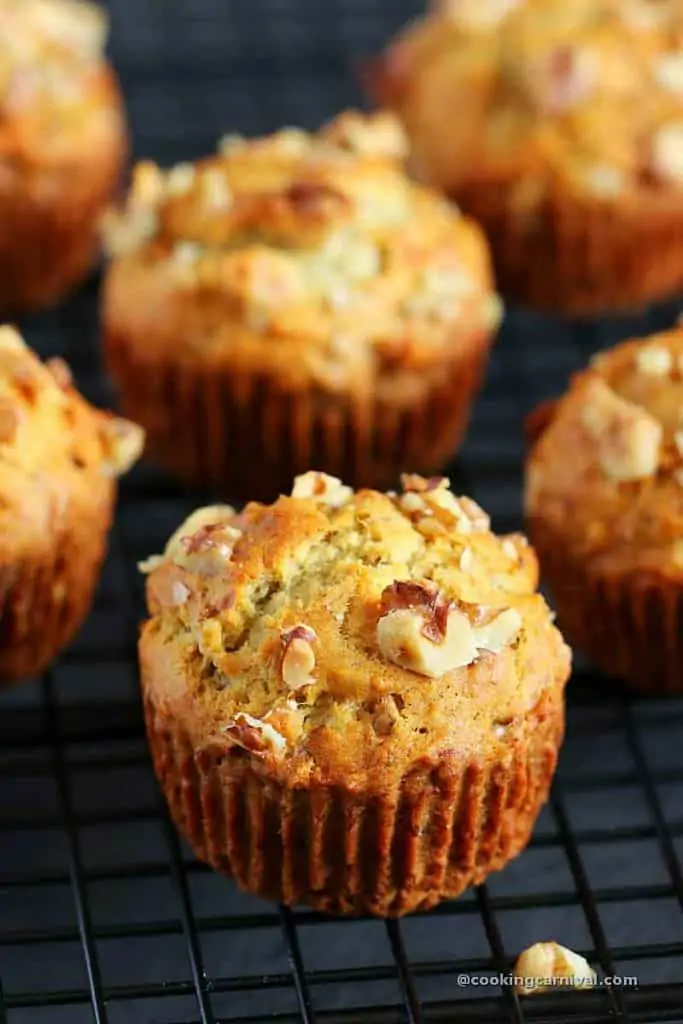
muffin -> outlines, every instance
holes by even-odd
[[[17,313],[53,304],[85,277],[99,248],[99,221],[117,186],[127,151],[126,132],[122,103],[115,77],[102,55],[108,25],[102,9],[79,0],[0,0],[0,313]]]
[[[531,424],[531,449],[527,464],[526,505],[529,532],[558,612],[559,622],[572,644],[583,650],[602,671],[645,693],[683,692],[683,331],[680,327],[644,340],[628,342],[596,358],[589,368],[575,377],[563,398],[542,408]]]
[[[404,476],[402,494],[353,490],[323,473],[309,472],[296,479],[292,493],[269,506],[251,502],[239,515],[226,506],[200,509],[173,535],[164,554],[145,562],[149,616],[140,639],[141,676],[148,735],[156,773],[176,824],[199,857],[253,893],[289,904],[303,903],[332,913],[395,916],[430,906],[481,881],[523,850],[550,786],[564,727],[563,692],[571,657],[537,588],[537,559],[521,535],[493,536],[487,515],[471,500],[453,496],[445,479]]]
[[[410,25],[375,65],[368,80],[376,98],[400,115],[411,141],[415,174],[430,185],[440,187],[483,225],[491,241],[498,284],[504,298],[559,313],[584,315],[639,307],[683,290],[683,4],[660,0],[440,0],[427,15]]]
[[[359,484],[394,484],[407,463],[427,473],[439,469],[454,452],[464,430],[501,310],[492,288],[487,247],[480,230],[440,198],[410,182],[401,163],[404,137],[391,114],[370,118],[349,111],[315,135],[292,129],[251,141],[228,136],[216,157],[163,172],[150,162],[138,165],[126,209],[109,217],[106,233],[113,257],[104,289],[103,316],[106,356],[126,415],[146,426],[149,453],[190,484],[208,486],[230,498],[272,498],[289,489],[293,476],[314,467]]]
[[[73,387],[67,365],[60,359],[41,364],[13,328],[3,326],[0,330],[0,681],[4,683],[40,673],[71,639],[87,613],[105,552],[116,489],[115,480],[137,459],[142,443],[141,429],[91,407]]]

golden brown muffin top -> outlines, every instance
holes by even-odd
[[[80,0],[0,0],[0,154],[7,158],[54,162],[64,161],[74,140],[81,136],[84,121],[90,123],[99,107],[110,108],[112,101],[110,76],[103,63],[108,24],[106,14],[99,6]]]
[[[31,351],[13,327],[0,327],[0,544],[4,555],[17,555],[56,528],[68,502],[81,502],[85,507],[98,489],[111,490],[108,481],[125,473],[137,459],[142,449],[143,433],[138,426],[91,407],[72,386],[69,369],[62,360],[55,359],[43,364]]]
[[[548,411],[529,458],[526,501],[529,518],[548,524],[574,553],[605,569],[651,570],[683,580],[683,329],[679,327],[643,340],[633,340],[595,358],[588,369],[574,377],[567,393]]]
[[[327,778],[348,779],[376,764],[392,771],[424,758],[463,757],[504,741],[507,729],[567,677],[569,655],[538,592],[536,558],[521,534],[498,538],[489,529],[489,518],[471,499],[454,497],[447,480],[404,475],[402,494],[353,491],[334,478],[312,471],[296,479],[292,494],[268,506],[251,503],[239,514],[226,507],[200,509],[172,536],[164,555],[144,562],[150,618],[142,634],[142,657],[151,659],[145,682],[155,688],[155,703],[182,717],[198,742],[235,743],[266,759],[271,770],[302,781],[321,771]]]
[[[405,140],[393,115],[366,116],[350,111],[315,134],[289,128],[263,138],[226,137],[217,156],[192,164],[180,164],[166,173],[148,161],[137,166],[125,211],[110,216],[104,230],[115,261],[111,271],[119,286],[116,314],[125,318],[124,290],[134,306],[144,288],[148,306],[167,305],[171,293],[180,309],[174,316],[187,326],[180,341],[197,358],[213,359],[217,353],[260,367],[277,365],[282,374],[313,374],[333,389],[350,377],[368,381],[379,371],[400,365],[418,367],[444,358],[461,329],[467,335],[489,331],[501,314],[491,286],[488,251],[480,230],[443,199],[409,181],[402,164]],[[180,308],[179,294],[201,310],[187,330],[189,315]]]
[[[533,205],[542,189],[558,181],[582,194],[612,200],[637,187],[683,188],[683,5],[677,0],[440,0],[426,17],[413,23],[388,51],[377,72],[379,94],[402,115],[415,149],[416,168],[430,180],[454,189],[477,180],[522,180],[518,202]]]

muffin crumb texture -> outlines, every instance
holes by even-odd
[[[183,684],[177,695],[187,727],[237,745],[266,760],[275,773],[302,781],[322,772],[342,783],[365,771],[373,757],[391,774],[423,756],[436,758],[446,750],[474,752],[481,737],[492,743],[498,726],[524,716],[568,669],[568,654],[538,593],[535,557],[521,534],[498,539],[490,532],[488,516],[473,501],[453,495],[446,479],[405,475],[401,494],[353,491],[334,478],[313,471],[295,480],[293,495],[268,506],[251,503],[239,514],[225,506],[198,511],[174,534],[164,554],[145,562],[150,619],[143,634],[143,658],[147,643],[166,653]],[[392,737],[386,759],[381,745]]]

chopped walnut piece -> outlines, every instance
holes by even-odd
[[[503,538],[501,544],[501,548],[504,555],[515,562],[519,561],[519,552],[514,542],[508,538]]]
[[[203,172],[201,179],[202,196],[205,204],[211,210],[228,210],[233,203],[233,195],[224,173],[216,169],[208,169]]]
[[[241,531],[224,522],[216,522],[203,525],[193,533],[179,538],[179,545],[173,556],[173,562],[189,571],[208,576],[220,574],[231,559],[235,544],[241,536]]]
[[[321,130],[320,136],[326,141],[338,147],[351,150],[357,153],[399,160],[403,160],[407,157],[409,148],[408,141],[400,121],[393,113],[383,111],[371,116],[352,111],[348,111],[336,118]]]
[[[236,745],[258,756],[262,756],[270,752],[279,753],[283,752],[286,746],[286,739],[271,725],[244,712],[238,712],[231,721],[224,729],[226,736]]]
[[[235,515],[235,510],[229,505],[216,505],[201,508],[192,513],[171,536],[166,545],[163,555],[153,555],[138,564],[138,568],[142,573],[149,574],[167,561],[175,561],[180,564],[177,560],[187,557],[185,540],[199,533],[203,528],[217,524],[227,528],[228,523]],[[241,532],[230,526],[229,540],[222,537],[222,541],[232,549]]]
[[[423,613],[425,620],[422,629],[424,636],[439,644],[445,637],[450,604],[440,593],[436,585],[429,580],[421,583],[409,581],[396,581],[382,591],[381,602],[381,614],[385,615],[391,611],[407,609],[416,609]]]
[[[352,496],[353,492],[351,488],[346,486],[338,479],[321,472],[310,471],[295,478],[294,485],[291,496],[298,499],[310,499],[335,507],[340,507]]]
[[[598,461],[607,475],[618,481],[631,481],[645,479],[653,475],[658,469],[663,432],[661,424],[642,408],[620,397],[601,381],[594,379],[586,389],[584,405],[581,412],[582,423],[596,443]]]
[[[176,165],[168,172],[166,180],[166,194],[170,196],[176,196],[186,194],[192,187],[196,177],[196,170],[193,164],[185,162]]]
[[[8,398],[4,397],[0,397],[0,444],[8,444],[13,442],[16,436],[21,419],[21,410]]]
[[[485,30],[492,29],[509,13],[519,4],[521,0],[435,0],[434,5],[437,11],[447,17],[466,30]]]
[[[399,696],[387,695],[374,702],[371,709],[371,719],[372,727],[376,735],[382,737],[387,737],[392,733],[397,723],[400,719],[400,709],[402,705],[402,701]],[[401,702],[397,705],[397,700]]]
[[[411,491],[401,496],[399,500],[401,510],[411,515],[417,513],[423,513],[428,510],[424,500],[420,494]]]
[[[171,594],[174,605],[182,605],[186,603],[191,595],[191,592],[185,584],[178,580],[174,580],[171,586]]]
[[[459,563],[459,567],[462,572],[470,572],[474,563],[474,556],[471,548],[464,548],[460,556]]]
[[[404,492],[409,493],[413,492],[418,493],[422,493],[442,488],[448,489],[450,486],[450,480],[445,477],[436,476],[428,478],[425,478],[417,474],[407,474],[405,473],[401,475],[401,482]]]
[[[127,420],[114,417],[106,417],[103,421],[103,436],[105,444],[106,457],[103,465],[105,474],[110,476],[119,477],[126,473],[138,460],[144,447],[145,434],[141,427]]]
[[[665,347],[658,345],[647,345],[637,351],[636,358],[636,365],[639,371],[649,376],[662,377],[668,376],[672,369],[673,363],[673,359],[670,351]]]
[[[474,641],[478,650],[484,650],[497,655],[514,640],[518,635],[522,626],[522,618],[515,609],[509,608],[504,610],[488,621],[474,628]]]
[[[523,951],[517,960],[513,969],[513,974],[516,990],[522,995],[531,995],[535,993],[546,991],[551,987],[562,987],[582,989],[590,989],[595,986],[597,978],[596,973],[582,956],[554,942],[539,942]]]
[[[675,122],[664,126],[657,132],[652,141],[651,150],[651,165],[654,172],[659,178],[677,185],[683,183],[683,122]]]
[[[476,532],[485,532],[490,529],[491,521],[489,516],[473,499],[463,496],[458,499],[459,505],[469,521],[472,529]]]
[[[20,333],[12,326],[8,325],[0,326],[0,351],[27,352],[27,347]]]
[[[58,357],[47,360],[45,365],[52,376],[56,384],[63,390],[67,390],[72,385],[73,380],[70,368],[64,360]]]
[[[282,650],[281,661],[281,674],[284,682],[293,692],[310,683],[312,673],[316,663],[315,651],[312,645],[318,639],[315,631],[304,625],[297,625],[281,635]]]
[[[431,678],[437,678],[452,670],[471,664],[477,655],[472,626],[467,616],[457,609],[452,609],[447,616],[443,640],[438,643],[428,638],[424,633],[425,619],[419,610],[399,609],[388,613],[379,619],[377,626],[377,641],[382,656],[401,667]]]

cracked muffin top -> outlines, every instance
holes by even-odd
[[[61,359],[53,359],[44,364],[33,354],[13,327],[0,327],[0,544],[4,558],[17,557],[59,530],[61,518],[76,505],[83,510],[98,502],[110,500],[114,479],[126,472],[139,456],[143,442],[143,431],[135,425],[89,405],[73,387],[68,367]]]
[[[113,330],[127,331],[129,319],[150,348],[182,347],[190,359],[221,360],[276,370],[280,377],[314,377],[330,388],[342,387],[351,379],[361,387],[383,372],[443,363],[459,334],[489,333],[501,316],[491,281],[488,248],[479,229],[440,197],[411,182],[403,167],[405,139],[393,115],[364,116],[350,110],[315,134],[289,128],[263,138],[225,137],[215,157],[163,171],[150,162],[137,165],[126,207],[105,219],[104,234],[113,260],[104,301]]]
[[[527,468],[526,506],[529,518],[554,531],[573,552],[602,568],[657,571],[683,580],[683,329],[679,327],[643,340],[631,340],[595,358],[589,368],[575,376],[566,395],[542,409],[531,424],[533,445]]]
[[[7,160],[30,164],[59,164],[69,159],[74,147],[86,134],[93,146],[97,145],[98,133],[109,137],[112,119],[120,120],[118,93],[103,54],[109,26],[102,8],[82,0],[0,0],[0,107],[3,114],[0,125],[0,154]]]
[[[273,505],[249,504],[240,514],[227,507],[200,508],[171,538],[164,554],[144,562],[150,618],[142,629],[141,656],[145,685],[154,689],[154,705],[181,719],[195,744],[238,745],[267,763],[269,772],[292,781],[351,781],[375,768],[401,773],[413,763],[453,757],[454,762],[506,742],[512,743],[544,700],[556,699],[569,672],[569,654],[538,592],[536,558],[522,535],[494,536],[485,513],[471,499],[454,497],[447,480],[404,476],[402,494],[352,490],[335,479],[313,471],[297,478],[291,496],[279,498]]]
[[[517,202],[532,207],[556,181],[587,196],[614,198],[638,188],[672,191],[683,187],[683,7],[678,0],[437,0],[428,15],[410,25],[378,63],[376,85],[379,96],[402,117],[413,145],[417,171],[428,180],[451,189],[480,180],[511,182],[520,179]]]

